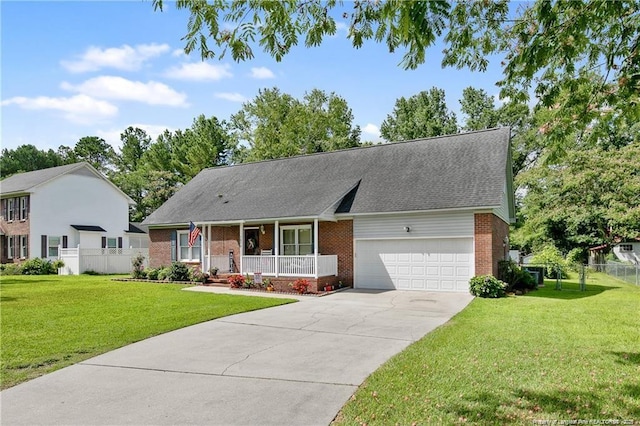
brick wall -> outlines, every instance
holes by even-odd
[[[345,220],[336,222],[319,222],[319,254],[336,254],[338,258],[338,278],[347,286],[353,286],[353,220]]]
[[[491,213],[480,213],[474,215],[475,265],[475,275],[484,275],[491,274],[497,277],[498,271],[498,262],[505,259],[508,252],[509,247],[504,245],[505,241],[509,234],[509,225],[497,216]]]
[[[26,219],[20,219],[20,201],[22,197],[13,197],[14,207],[15,205],[13,214],[14,220],[8,221],[5,215],[7,212],[7,198],[1,200],[0,205],[0,225],[5,234],[0,240],[0,263],[17,263],[21,262],[20,253],[20,243],[19,236],[24,235],[30,236],[30,197],[27,196],[27,215]],[[33,241],[29,241],[27,248],[27,258],[40,257],[40,253],[34,252],[31,243],[34,243],[39,236],[34,236]],[[14,253],[12,253],[12,259],[9,259],[8,246],[8,238],[13,238]]]
[[[149,266],[152,268],[158,268],[162,266],[167,266],[171,265],[171,233],[175,230],[171,229],[149,229]]]
[[[319,253],[324,254],[335,254],[338,258],[338,278],[328,277],[319,279],[319,285],[332,284],[337,284],[338,280],[342,281],[344,285],[353,286],[353,222],[349,220],[335,222],[319,222]],[[240,264],[239,226],[228,226],[224,227],[211,227],[211,255],[228,255],[229,251],[233,249],[236,266]],[[156,268],[162,266],[167,266],[171,264],[171,234],[174,229],[150,229],[149,233],[150,243],[149,247],[150,267]],[[274,224],[265,225],[265,234],[259,233],[259,249],[271,249],[275,251],[273,235],[274,231]],[[207,236],[206,228],[203,232]]]

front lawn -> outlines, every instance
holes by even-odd
[[[587,280],[587,292],[579,292],[577,281],[564,282],[562,291],[555,291],[555,282],[547,282],[546,287],[522,296],[499,299],[475,299],[463,312],[392,359],[367,379],[337,417],[335,424],[401,425],[460,424],[533,424],[545,420],[557,420],[557,424],[577,424],[581,421],[618,421],[620,425],[627,421],[640,419],[640,288],[601,274],[591,274]]]
[[[289,303],[294,300],[257,297],[237,296],[181,291],[184,285],[125,282],[116,282],[105,276],[2,276],[0,282],[0,387],[4,389],[19,383],[125,345],[156,335],[201,322],[238,313]]]

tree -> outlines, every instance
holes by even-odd
[[[48,151],[40,150],[33,145],[28,144],[19,146],[15,149],[3,149],[0,158],[0,169],[1,177],[5,178],[13,174],[26,172],[48,168],[58,166],[64,164],[56,152],[50,149]]]
[[[76,155],[73,149],[67,146],[61,145],[60,145],[57,150],[57,154],[60,158],[63,164],[72,164],[78,162],[77,156]]]
[[[96,136],[84,136],[76,144],[74,148],[74,153],[78,161],[86,161],[98,170],[106,174],[110,171],[115,159],[115,153],[112,147],[103,139]]]
[[[220,122],[216,117],[206,118],[203,114],[194,119],[191,128],[175,132],[174,137],[170,139],[172,156],[171,161],[172,168],[176,170],[181,177],[181,181],[185,183],[199,173],[202,169],[228,164],[231,146],[231,139],[226,129],[226,121]]]
[[[236,142],[234,162],[254,161],[342,149],[359,145],[360,129],[352,124],[353,115],[345,100],[333,93],[329,94],[317,89],[305,94],[301,101],[275,88],[260,90],[257,96],[252,101],[245,103],[239,112],[231,116],[229,127]]]
[[[597,147],[571,150],[561,163],[549,164],[541,162],[520,175],[519,182],[528,191],[522,202],[522,212],[525,222],[516,238],[520,244],[534,249],[551,242],[565,253],[575,247],[587,247],[613,241],[617,238],[636,238],[640,233],[640,176],[638,162],[640,155],[640,143],[632,143],[618,148]]]
[[[466,115],[463,129],[468,131],[487,129],[496,127],[500,121],[500,115],[498,110],[496,109],[493,97],[488,95],[483,89],[476,89],[472,87],[468,87],[463,90],[463,97],[460,101],[461,107],[461,111]]]
[[[318,46],[324,38],[336,34],[337,18],[348,21],[348,38],[356,49],[369,40],[386,43],[390,52],[405,48],[402,67],[413,69],[426,61],[426,52],[438,40],[444,40],[442,65],[485,71],[490,55],[504,55],[502,88],[501,95],[521,102],[526,101],[531,88],[545,108],[557,105],[560,92],[565,90],[576,113],[570,122],[560,121],[545,138],[572,133],[575,127],[587,128],[590,124],[590,112],[608,110],[613,114],[627,116],[630,123],[640,121],[640,0],[584,0],[538,0],[510,9],[508,0],[455,2],[398,0],[341,2],[313,0],[285,0],[278,2],[259,2],[244,0],[203,2],[199,0],[179,0],[176,6],[189,12],[185,48],[186,54],[199,49],[202,59],[222,58],[229,50],[233,59],[239,61],[253,58],[254,39],[271,56],[279,61],[295,44],[304,43],[307,47]],[[591,73],[597,73],[595,90],[587,97],[574,96],[573,88],[578,80],[588,78]],[[165,0],[153,0],[153,8],[161,10]]]
[[[402,97],[397,100],[392,114],[388,115],[380,127],[381,136],[388,141],[397,141],[438,136],[457,132],[458,128],[455,114],[447,109],[444,90],[434,87],[427,91],[423,91],[407,99]]]
[[[134,128],[130,126],[121,134],[120,138],[122,143],[122,147],[119,154],[116,159],[116,163],[119,172],[123,173],[132,172],[138,169],[138,165],[142,157],[151,144],[151,137],[142,129],[138,128]]]

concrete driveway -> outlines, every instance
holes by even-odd
[[[136,343],[66,368],[1,392],[0,421],[3,425],[34,424],[95,425],[151,424],[155,425],[212,424],[235,425],[327,425],[366,377],[392,356],[448,320],[467,305],[472,298],[469,294],[389,291],[385,292],[349,290],[321,298],[305,297],[298,303],[226,317],[182,329]],[[200,291],[214,291],[199,286]]]

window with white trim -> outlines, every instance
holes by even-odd
[[[106,248],[110,248],[108,249],[114,248],[118,248],[117,245],[117,238],[112,238],[108,237],[106,241],[107,244]]]
[[[20,243],[20,257],[24,259],[29,257],[28,256],[28,235],[22,235],[19,237]]]
[[[28,210],[27,203],[28,197],[24,196],[20,198],[20,220],[26,220],[28,216]]]
[[[14,200],[15,199],[11,198],[7,200],[8,205],[7,220],[9,221],[13,221],[15,217],[14,204]]]
[[[56,257],[56,259],[59,255],[59,247],[61,239],[59,236],[49,236],[48,239],[48,249],[47,251],[48,257]]]
[[[7,258],[9,259],[13,259],[14,253],[14,237],[12,236],[7,236]]]
[[[281,243],[281,255],[307,255],[313,253],[313,246],[311,225],[294,225],[292,226],[284,226],[280,227],[281,237],[280,239]]]
[[[619,245],[621,253],[622,252],[632,252],[633,250],[633,245],[631,244],[621,244]]]
[[[178,243],[178,257],[180,261],[195,262],[199,262],[201,257],[201,236],[198,236],[192,247],[189,247],[188,241],[189,239],[189,231],[177,231]]]

